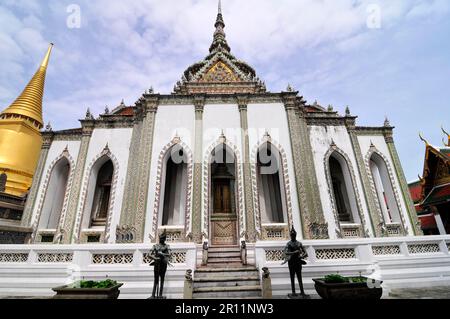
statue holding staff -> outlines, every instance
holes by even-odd
[[[154,245],[150,254],[150,266],[154,266],[154,283],[152,295],[151,299],[164,299],[163,294],[165,275],[167,270],[167,266],[170,265],[171,255],[170,247],[165,242],[167,238],[167,234],[165,230],[160,236],[159,239],[159,243]]]
[[[304,291],[302,279],[302,266],[306,264],[305,260],[308,256],[303,246],[300,242],[296,240],[297,234],[293,226],[290,232],[291,240],[286,245],[284,251],[284,260],[283,264],[288,263],[290,275],[292,291],[292,294],[288,294],[289,298],[308,298]],[[301,294],[300,296],[296,293],[295,284],[295,276],[297,276],[300,288]]]

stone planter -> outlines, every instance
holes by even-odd
[[[381,299],[382,293],[382,288],[369,288],[367,283],[327,283],[322,279],[312,279],[315,283],[315,288],[317,292],[322,299],[335,300],[341,300],[345,299],[352,300],[376,300]]]
[[[120,283],[110,288],[73,288],[69,285],[53,288],[52,290],[56,292],[56,294],[52,299],[118,299],[120,292],[119,288],[124,284]]]

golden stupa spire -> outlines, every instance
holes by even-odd
[[[47,68],[53,46],[52,42],[39,68],[21,94],[8,108],[1,113],[1,115],[21,115],[37,123],[40,129],[43,127],[42,108],[42,103],[44,91],[44,87]]]

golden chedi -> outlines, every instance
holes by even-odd
[[[42,144],[42,139],[40,131],[43,127],[42,104],[45,80],[47,68],[53,44],[51,44],[41,65],[31,80],[17,99],[7,108],[0,115],[0,174],[7,174],[6,193],[18,196],[22,196],[28,191],[31,186],[32,180],[37,164]]]

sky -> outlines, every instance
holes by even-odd
[[[450,0],[222,0],[228,42],[234,55],[254,67],[258,75],[272,92],[283,91],[290,83],[310,104],[316,100],[323,106],[331,105],[342,114],[348,104],[352,114],[358,116],[357,125],[382,126],[386,115],[395,128],[394,137],[408,182],[415,180],[422,174],[425,147],[418,137],[419,131],[432,145],[443,146],[441,124],[450,131]],[[7,108],[20,93],[37,69],[51,41],[55,44],[47,74],[44,102],[44,118],[55,130],[79,127],[78,119],[84,118],[88,106],[94,115],[102,114],[106,106],[113,110],[123,100],[130,106],[151,86],[160,94],[169,94],[187,67],[205,57],[212,40],[218,0],[136,0],[130,1],[108,0],[34,0],[2,0],[0,4],[0,109]]]

